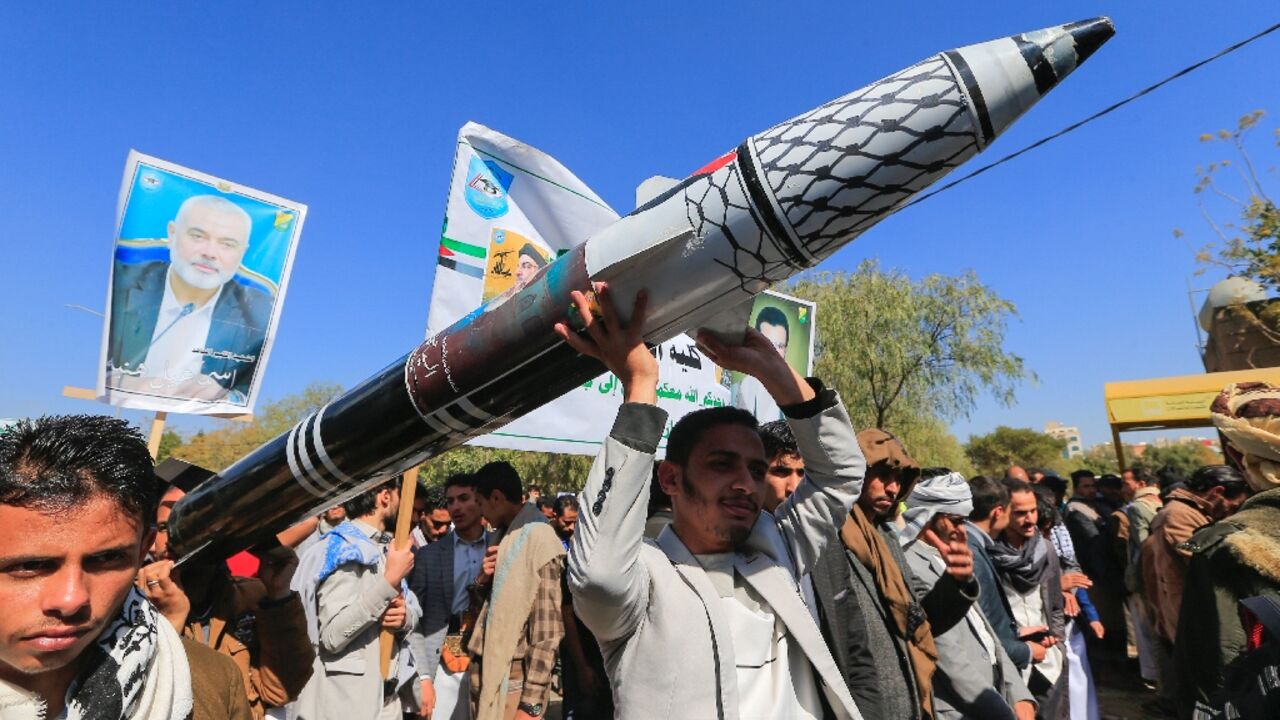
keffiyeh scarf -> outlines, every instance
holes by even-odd
[[[987,548],[989,556],[999,573],[1020,593],[1026,593],[1039,585],[1049,565],[1048,543],[1037,531],[1019,548],[1014,548],[1002,538],[996,540]]]
[[[130,592],[116,620],[102,633],[96,644],[86,650],[86,670],[69,689],[64,717],[68,720],[178,720],[188,717],[193,707],[191,671],[179,635],[135,587]],[[0,715],[7,720],[45,718],[45,707],[42,699],[0,680]]]
[[[1256,493],[1280,486],[1280,389],[1262,382],[1229,384],[1211,405],[1211,416],[1215,425],[1242,455],[1246,480]]]
[[[968,517],[973,509],[971,488],[961,474],[953,472],[948,474],[921,480],[917,483],[909,496],[905,499],[906,511],[901,515],[904,524],[898,535],[900,545],[906,546],[916,539],[935,514],[944,513]]]

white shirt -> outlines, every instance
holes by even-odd
[[[1025,593],[1020,593],[1001,578],[1000,583],[1009,602],[1012,617],[1017,627],[1046,626],[1050,624],[1038,584]],[[1029,664],[1023,672],[1023,681],[1029,681],[1031,669],[1038,670],[1051,684],[1056,681],[1064,666],[1065,660],[1063,649],[1059,644],[1046,650],[1045,658],[1042,662]]]
[[[729,625],[736,665],[739,717],[744,720],[816,720],[822,717],[822,705],[813,669],[802,649],[790,637],[783,622],[766,602],[738,576],[734,569],[735,553],[696,555],[721,598],[721,608]]]
[[[142,376],[164,378],[175,385],[200,374],[204,355],[197,351],[205,348],[211,325],[213,310],[222,291],[222,286],[208,301],[197,309],[192,303],[182,304],[174,296],[171,284],[170,271],[166,272],[164,292],[151,342],[142,370]],[[191,307],[185,314],[183,310],[187,307]]]
[[[472,584],[479,574],[488,542],[488,531],[482,532],[478,539],[473,542],[464,541],[454,530],[454,590],[451,613],[458,614],[467,610],[469,605],[468,585]]]

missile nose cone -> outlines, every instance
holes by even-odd
[[[1076,65],[1082,63],[1115,34],[1115,29],[1110,19],[1106,17],[1097,17],[1068,24],[1064,26],[1074,39],[1077,58]]]
[[[943,53],[966,88],[966,94],[979,121],[983,146],[989,143],[1089,57],[1115,33],[1109,18],[1099,17],[1029,32],[961,48]]]

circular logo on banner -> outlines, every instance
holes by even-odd
[[[464,189],[464,198],[470,208],[483,218],[494,219],[503,216],[508,212],[509,204],[507,193],[511,182],[512,176],[501,168],[497,163],[482,160],[473,156],[469,162],[466,185]]]

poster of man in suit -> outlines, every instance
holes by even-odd
[[[284,296],[291,265],[307,207],[131,151],[120,196],[120,219],[111,272],[98,383],[98,396],[111,404],[133,408],[200,414],[242,414],[252,412]]]

